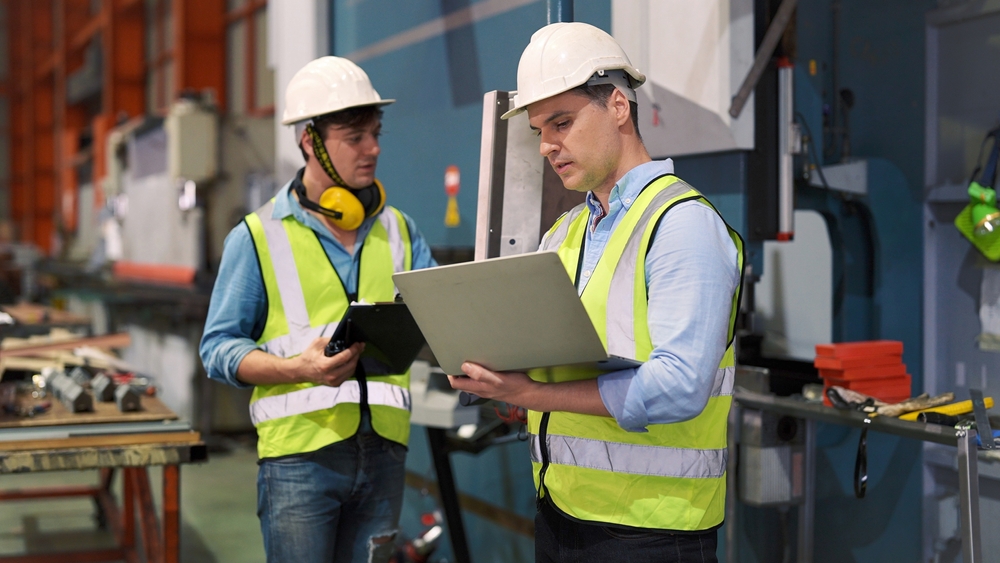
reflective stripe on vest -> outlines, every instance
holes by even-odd
[[[730,406],[735,368],[733,341],[734,325],[730,322],[729,344],[715,373],[711,394],[703,412],[689,421],[671,424],[650,424],[646,433],[632,433],[621,429],[613,419],[563,412],[543,413],[529,412],[533,467],[540,496],[549,496],[559,509],[577,519],[638,527],[697,531],[719,525],[724,513],[726,448],[726,420]],[[677,203],[693,200],[712,207],[696,190],[672,176],[659,178],[646,187],[615,228],[581,297],[609,353],[646,361],[653,349],[647,322],[647,291],[643,263],[658,221]],[[569,274],[575,279],[589,217],[582,205],[560,218],[543,240],[542,250],[557,250]],[[597,376],[570,368],[533,371],[533,379],[554,382]],[[730,227],[729,232],[738,252],[740,270],[743,265],[742,239]],[[734,293],[731,318],[734,322],[740,288]]]
[[[322,386],[314,386],[279,395],[264,397],[252,403],[250,407],[251,419],[255,426],[263,422],[283,417],[310,413],[330,408],[341,403],[359,403],[361,399],[361,391],[359,381],[349,379],[338,387]],[[411,411],[410,392],[398,386],[382,382],[374,381],[367,384],[368,398],[369,405],[381,405]]]
[[[267,321],[257,344],[265,352],[284,358],[291,358],[301,353],[314,339],[332,334],[349,305],[348,295],[317,234],[292,216],[281,219],[272,218],[274,204],[273,199],[246,218],[257,252],[268,301]],[[262,459],[312,451],[352,436],[356,432],[360,419],[359,404],[366,395],[375,431],[384,437],[405,445],[409,436],[409,373],[389,375],[368,375],[364,389],[354,378],[335,388],[306,383],[256,386],[250,403],[251,416],[259,434],[258,452]],[[369,303],[391,301],[396,296],[391,274],[412,268],[411,242],[405,218],[398,210],[386,205],[362,243],[358,276],[358,299]]]
[[[727,458],[727,449],[701,450],[619,443],[568,436],[547,435],[548,455],[550,463],[575,466],[625,474],[667,477],[696,478],[714,478],[723,476]],[[530,440],[532,462],[539,463],[543,461],[539,436],[532,434]],[[662,463],[664,456],[669,458],[669,463]]]
[[[285,358],[297,355],[306,348],[309,342],[305,336],[310,330],[309,317],[290,241],[282,221],[270,220],[274,205],[271,199],[255,213],[261,220],[274,270],[275,277],[289,332],[284,338],[285,342],[280,345],[270,345],[270,341],[264,343],[264,349],[270,353]]]
[[[378,216],[378,220],[386,231],[388,235],[388,239],[391,246],[393,261],[393,268],[394,272],[401,272],[410,270],[412,260],[410,240],[408,232],[405,233],[401,231],[406,231],[405,221],[396,209],[391,207],[387,209],[393,213],[383,213]]]

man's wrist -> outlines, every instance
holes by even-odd
[[[541,412],[545,410],[544,399],[544,390],[541,383],[529,379],[529,381],[517,398],[517,405],[527,409]]]
[[[290,358],[279,358],[279,370],[283,378],[290,384],[301,383],[305,381],[302,377],[303,369],[303,360],[301,355]]]

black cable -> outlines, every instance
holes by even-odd
[[[862,430],[859,440],[854,471],[854,489],[855,497],[859,499],[865,498],[866,494],[868,476],[867,463],[868,459],[867,452],[867,433],[872,419],[870,416],[865,419],[865,425]]]

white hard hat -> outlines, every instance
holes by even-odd
[[[633,88],[645,83],[645,76],[633,66],[625,52],[613,37],[599,28],[579,22],[549,24],[535,32],[520,58],[517,74],[517,91],[514,97],[514,108],[502,115],[501,119],[507,119],[524,111],[529,104],[563,93],[586,83],[596,74],[603,74],[610,70],[620,70],[627,74],[629,85]]]
[[[324,56],[308,63],[293,76],[286,89],[285,98],[285,107],[282,119],[282,125],[290,125],[322,115],[354,107],[392,104],[394,99],[383,100],[373,87],[367,74],[357,65],[348,59],[332,56]]]

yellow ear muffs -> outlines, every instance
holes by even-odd
[[[365,209],[361,202],[350,190],[340,187],[332,187],[325,190],[319,198],[319,206],[339,214],[340,218],[329,217],[331,221],[339,228],[350,231],[354,231],[360,227],[366,216]]]
[[[376,178],[370,186],[356,190],[352,190],[342,187],[347,184],[337,172],[321,138],[311,122],[305,127],[311,139],[315,156],[326,173],[335,184],[321,194],[318,204],[310,201],[306,195],[304,185],[296,185],[302,206],[327,216],[339,228],[352,231],[358,229],[366,217],[376,216],[383,208],[386,200],[384,187]]]
[[[367,216],[373,216],[379,213],[384,207],[386,200],[386,194],[382,183],[378,179],[374,179],[373,184],[377,189],[378,201],[377,205],[371,206],[372,208],[367,211]]]

